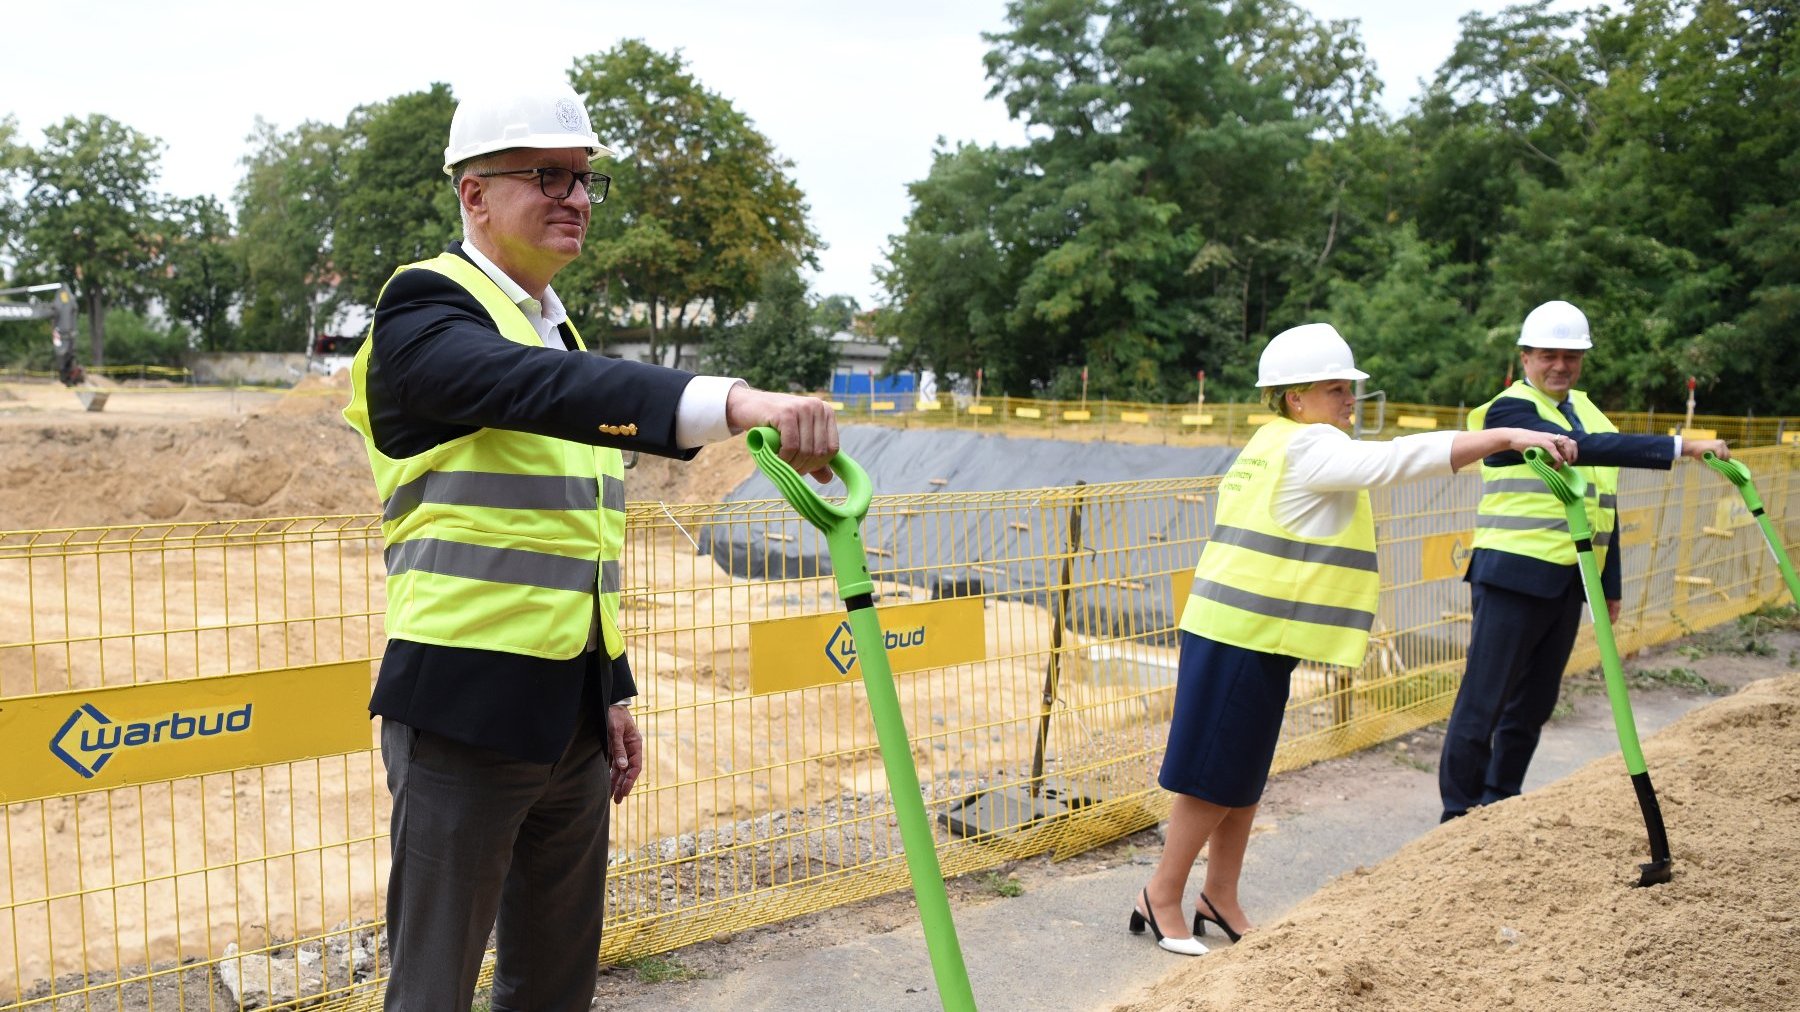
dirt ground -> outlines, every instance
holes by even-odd
[[[0,531],[182,521],[375,513],[379,509],[361,439],[339,415],[348,398],[347,372],[330,379],[310,378],[290,392],[228,391],[174,387],[111,387],[104,411],[84,412],[73,393],[57,384],[7,383],[0,391]],[[646,455],[627,474],[629,499],[672,502],[718,501],[753,469],[747,455],[714,449],[685,464]]]
[[[1559,1009],[1574,1012],[1635,1009],[1792,1010],[1800,998],[1800,875],[1793,844],[1800,829],[1800,674],[1765,680],[1690,714],[1645,744],[1645,756],[1666,819],[1686,830],[1674,835],[1674,881],[1636,889],[1636,863],[1648,859],[1643,825],[1630,793],[1610,789],[1620,774],[1613,764],[1599,764],[1515,801],[1478,811],[1409,844],[1390,860],[1333,881],[1271,927],[1167,975],[1146,997],[1118,1011],[1313,1010]]]

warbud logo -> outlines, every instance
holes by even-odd
[[[848,676],[856,661],[856,649],[850,624],[846,620],[839,623],[825,644],[826,656],[840,675]],[[926,626],[922,625],[910,630],[884,630],[884,645],[888,651],[926,645]]]
[[[93,778],[121,749],[247,732],[251,728],[253,703],[246,703],[241,708],[190,715],[177,711],[157,720],[122,723],[114,721],[91,704],[84,704],[73,712],[50,742],[50,750],[60,760],[84,778]]]

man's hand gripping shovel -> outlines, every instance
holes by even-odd
[[[774,428],[756,427],[745,434],[753,460],[799,514],[825,535],[840,597],[846,608],[881,753],[896,810],[905,855],[943,1009],[974,1011],[975,1004],[951,914],[930,824],[927,817],[879,621],[873,606],[873,587],[859,530],[873,492],[866,471],[840,450],[830,462],[831,470],[846,483],[847,495],[841,506],[825,502],[789,464],[778,457],[779,437]]]
[[[1601,656],[1606,688],[1623,754],[1647,828],[1652,861],[1638,865],[1641,873],[1637,886],[1646,886],[1669,882],[1672,877],[1672,860],[1663,820],[1643,757],[1611,623],[1602,591],[1585,504],[1586,480],[1573,467],[1552,465],[1543,451],[1533,448],[1524,451],[1526,462],[1545,483],[1549,492],[1563,504],[1571,537],[1577,550],[1579,566]]]

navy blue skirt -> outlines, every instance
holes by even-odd
[[[1164,789],[1227,807],[1247,807],[1260,801],[1273,760],[1289,696],[1291,674],[1299,660],[1294,657],[1260,652],[1221,643],[1181,630],[1179,672],[1173,715],[1159,782]]]

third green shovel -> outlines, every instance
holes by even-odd
[[[1800,583],[1792,563],[1752,481],[1750,469],[1740,461],[1720,459],[1712,451],[1703,454],[1703,460],[1738,488],[1746,507],[1758,523],[1773,557],[1783,576],[1796,605],[1800,605]]]

